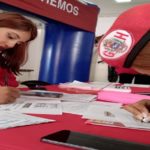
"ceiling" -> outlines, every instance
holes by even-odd
[[[99,6],[100,10],[100,12],[99,16],[102,17],[114,17],[118,16],[122,12],[128,9],[129,8],[130,8],[137,5],[146,3],[150,3],[150,0],[132,0],[132,2],[130,3],[117,3],[113,0],[85,0],[91,2]]]

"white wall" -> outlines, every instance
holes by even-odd
[[[38,34],[35,40],[33,41],[31,41],[30,45],[29,43],[28,54],[28,60],[26,64],[19,69],[29,70],[33,70],[35,71],[27,72],[21,72],[22,75],[20,75],[16,77],[18,81],[32,80],[36,80],[38,79],[40,66],[41,56],[43,48],[45,32],[45,22],[42,20],[30,17],[24,16],[27,17],[29,19],[31,19],[37,26],[38,30]],[[6,12],[4,10],[0,10],[0,14],[2,12]]]
[[[109,80],[107,80],[108,72],[108,65],[105,63],[96,63],[102,59],[98,56],[98,53],[97,48],[96,46],[93,50],[93,54],[92,59],[90,73],[90,79],[88,80],[93,81],[98,81],[105,82]],[[114,21],[115,21],[116,17],[99,17],[97,23],[96,32],[96,36],[100,36],[106,33],[109,28],[110,28]]]
[[[107,31],[111,26],[116,19],[116,17],[98,17],[98,19],[96,29],[96,36],[99,36],[106,33]]]

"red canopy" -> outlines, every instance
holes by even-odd
[[[0,0],[0,2],[14,6],[22,9],[39,15],[44,16],[48,18],[56,20],[66,24],[86,30],[91,32],[95,32],[96,23],[97,21],[97,17],[99,12],[99,8],[97,6],[91,5],[86,5],[81,3],[76,0]]]

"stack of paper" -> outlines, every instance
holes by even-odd
[[[61,102],[56,100],[52,101],[53,100],[48,101],[38,100],[29,99],[29,97],[24,97],[22,98],[23,97],[19,98],[18,97],[17,101],[13,103],[0,105],[0,112],[1,110],[14,111],[23,113],[40,114],[57,114],[61,115],[62,113],[62,111]]]
[[[0,105],[0,111],[6,110],[9,111],[14,111],[23,113],[40,114],[49,114],[62,115],[63,111],[62,109],[63,105],[64,102],[72,102],[70,106],[68,107],[75,105],[73,106],[77,106],[80,102],[80,104],[85,105],[90,102],[96,100],[97,96],[96,95],[86,94],[65,94],[65,93],[59,98],[50,98],[50,99],[43,97],[39,96],[29,96],[25,94],[19,98],[13,103],[8,104],[4,104]],[[66,104],[68,103],[64,103]],[[64,112],[66,112],[65,110]]]
[[[86,94],[69,94],[65,93],[53,92],[47,91],[37,90],[39,91],[35,90],[29,90],[31,91],[27,91],[21,92],[21,98],[23,99],[38,100],[53,100],[57,101],[55,100],[62,101],[74,101],[85,102],[89,102],[97,99],[95,98],[97,97],[96,95]]]
[[[84,90],[89,90],[98,91],[106,87],[111,84],[113,83],[105,82],[92,82],[88,83],[82,82],[75,80],[75,81],[67,83],[63,83],[59,84],[59,87],[62,88],[72,88]]]

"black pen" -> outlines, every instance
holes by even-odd
[[[8,86],[8,78],[7,73],[5,73],[4,78],[4,86]]]

